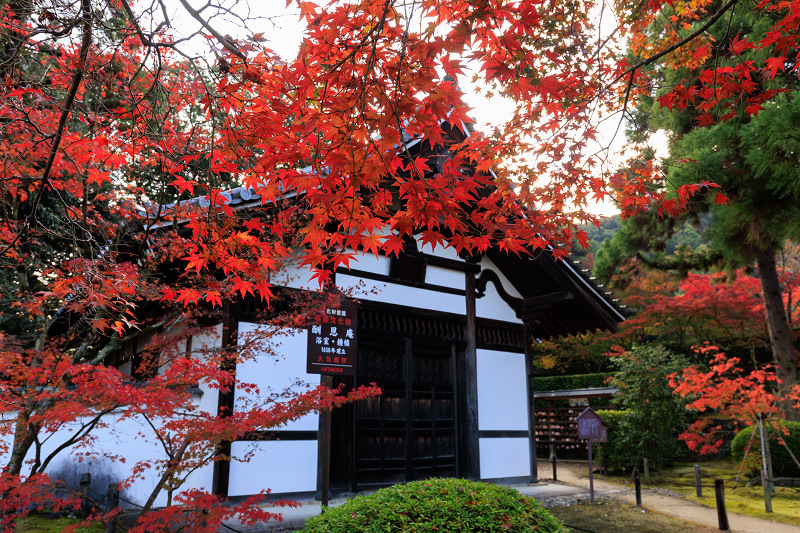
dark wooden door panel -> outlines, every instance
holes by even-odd
[[[456,410],[454,379],[454,355],[452,346],[445,344],[433,345],[405,339],[393,342],[361,342],[358,383],[376,383],[384,389],[381,397],[358,402],[355,420],[356,457],[355,466],[356,486],[359,490],[408,480],[457,475]]]

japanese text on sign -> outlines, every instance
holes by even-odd
[[[338,307],[329,307],[314,316],[308,328],[308,346],[307,373],[313,373],[348,375],[355,375],[355,368],[357,352],[357,306],[349,300],[343,299]]]
[[[576,418],[578,439],[585,439],[598,442],[607,442],[607,430],[603,423],[602,419],[591,408],[587,408]]]

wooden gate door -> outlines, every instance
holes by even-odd
[[[354,468],[355,489],[360,490],[401,482],[432,477],[457,476],[457,431],[455,375],[455,352],[452,344],[428,342],[406,338],[394,342],[361,340],[358,384],[377,383],[383,390],[383,396],[356,402],[354,429],[355,455]]]

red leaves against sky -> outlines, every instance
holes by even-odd
[[[93,216],[98,199],[110,200],[121,216],[132,217],[130,198],[145,200],[137,183],[112,182],[113,171],[145,166],[173,176],[173,191],[206,196],[220,213],[210,220],[206,212],[172,212],[192,229],[192,238],[182,243],[187,274],[216,271],[240,275],[234,291],[270,298],[269,272],[285,259],[290,246],[323,283],[334,268],[351,264],[352,250],[394,254],[402,237],[420,233],[432,245],[452,244],[458,251],[481,252],[493,243],[512,254],[533,251],[547,244],[567,243],[578,233],[575,224],[593,219],[583,209],[608,192],[596,159],[587,154],[597,110],[618,107],[625,86],[603,85],[624,73],[628,63],[608,49],[592,49],[595,37],[585,8],[561,2],[429,1],[417,2],[415,15],[431,24],[414,30],[399,7],[375,0],[329,4],[323,8],[311,3],[298,4],[309,29],[297,59],[286,63],[257,42],[240,43],[248,55],[247,62],[231,55],[214,91],[208,93],[184,63],[165,53],[169,74],[138,66],[146,50],[134,35],[120,44],[114,56],[91,50],[89,69],[100,74],[83,82],[80,95],[131,95],[103,113],[75,115],[85,125],[68,132],[48,183],[37,178],[37,166],[46,157],[47,139],[60,111],[51,94],[34,85],[18,88],[11,84],[2,96],[5,116],[11,120],[27,110],[23,100],[40,102],[30,110],[40,132],[30,127],[8,132],[17,142],[6,144],[6,194],[22,202],[43,185],[87,200],[80,219],[104,224],[103,215]],[[471,114],[455,84],[442,78],[442,73],[462,78],[467,60],[478,69],[483,80],[518,105],[513,119],[490,136],[468,135],[463,125]],[[270,225],[254,227],[233,215],[211,180],[197,181],[186,172],[202,153],[209,154],[210,173],[231,173],[261,194],[264,204],[278,211]],[[655,208],[668,217],[683,210],[689,197],[714,184],[684,185],[673,198],[652,187],[653,175],[644,168],[622,179],[611,178],[625,213]],[[702,77],[705,88],[677,86],[661,98],[663,105],[678,109],[688,104],[704,106],[712,83],[715,99],[743,91],[744,73],[724,67]],[[221,303],[220,289],[199,286],[162,291],[162,297],[185,304]],[[412,154],[401,141],[423,138],[448,145],[450,161]],[[64,48],[51,75],[54,86],[66,87],[73,71],[75,48]],[[653,1],[623,25],[635,38],[651,20],[661,3]],[[276,201],[286,195],[302,195],[302,220],[290,220]],[[191,106],[198,103],[214,126],[184,123]],[[696,64],[710,52],[702,39],[685,47]],[[677,33],[654,43],[631,41],[643,54],[673,42]],[[145,97],[157,78],[165,88],[166,105]],[[1,227],[6,243],[25,227],[10,219]],[[768,91],[747,97],[752,112],[772,95]],[[464,132],[464,140],[453,141],[442,126],[445,121]],[[734,53],[756,46],[740,35],[730,45]],[[768,60],[767,73],[779,72],[784,53]],[[698,17],[681,4],[675,24]],[[155,115],[160,123],[158,137],[147,129]],[[770,35],[770,44],[780,51],[783,42]],[[111,224],[106,231],[113,240],[117,230]],[[465,177],[468,167],[478,172]]]

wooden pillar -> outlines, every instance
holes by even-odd
[[[463,370],[462,392],[463,396],[463,412],[461,433],[463,454],[461,476],[470,479],[480,479],[480,473],[478,406],[477,377],[476,281],[474,272],[465,272],[466,307],[466,343]],[[476,262],[472,260],[468,262]]]
[[[222,360],[221,368],[235,376],[236,366],[236,350],[238,326],[238,305],[227,300],[224,305],[222,330],[221,347],[224,353]],[[227,497],[229,489],[231,441],[222,441],[217,448],[217,454],[223,458],[215,461],[213,466],[212,485],[212,491],[216,496]],[[235,378],[229,389],[220,391],[218,398],[218,413],[220,417],[227,417],[232,415],[234,410]]]
[[[538,483],[538,467],[537,456],[536,433],[534,390],[532,381],[533,375],[533,370],[531,348],[531,339],[529,327],[526,320],[524,328],[525,365],[526,373],[526,385],[528,412],[528,428],[529,448],[531,471],[530,483]]]
[[[329,408],[319,413],[318,450],[317,491],[317,499],[321,500],[323,507],[327,507],[330,494],[330,468],[331,446],[331,426],[332,412]],[[329,389],[333,388],[333,376],[329,375],[321,375],[321,384]]]

